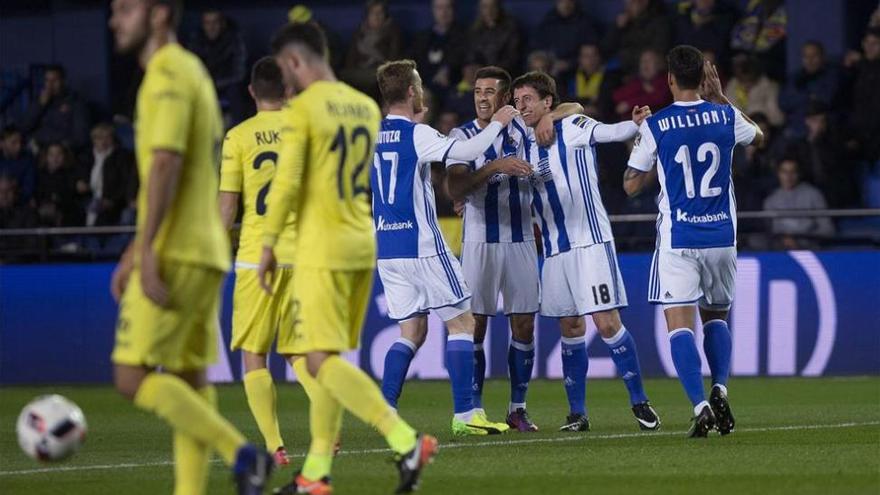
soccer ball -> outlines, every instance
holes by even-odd
[[[82,410],[71,401],[59,395],[47,395],[38,397],[24,407],[17,420],[17,434],[19,445],[28,456],[41,461],[56,461],[66,458],[78,450],[85,439],[87,431],[87,424]]]

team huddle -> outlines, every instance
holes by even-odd
[[[276,411],[275,388],[266,363],[272,344],[290,362],[309,399],[310,446],[301,470],[275,493],[332,494],[330,475],[345,410],[380,432],[393,452],[399,476],[398,494],[412,491],[439,448],[435,437],[415,431],[397,412],[409,366],[428,332],[427,315],[433,311],[448,328],[445,356],[453,400],[452,435],[465,436],[537,431],[526,402],[534,359],[534,320],[537,314],[559,320],[567,413],[559,431],[588,431],[586,316],[591,316],[623,380],[639,429],[658,430],[661,422],[643,387],[637,348],[619,313],[628,305],[609,220],[600,195],[595,147],[599,143],[635,141],[623,183],[628,194],[635,194],[652,181],[660,180],[657,244],[649,278],[649,302],[664,305],[674,366],[695,411],[689,437],[705,437],[713,428],[726,435],[735,429],[726,389],[732,345],[726,319],[732,301],[736,269],[736,207],[730,176],[732,148],[764,138],[756,125],[726,101],[714,69],[694,47],[678,46],[669,53],[669,83],[676,101],[653,115],[648,107],[634,107],[631,121],[605,125],[584,115],[580,104],[559,102],[553,78],[534,71],[514,79],[497,66],[478,70],[474,87],[476,118],[445,136],[417,120],[424,111],[422,84],[414,61],[388,61],[376,71],[384,106],[337,80],[327,62],[324,33],[314,24],[289,24],[273,38],[273,55],[254,64],[249,89],[259,112],[229,131],[219,147],[222,130],[216,96],[204,68],[174,41],[174,27],[180,15],[173,2],[114,0],[111,24],[119,50],[138,52],[147,72],[138,95],[136,138],[140,182],[137,234],[114,274],[112,288],[121,305],[114,358],[116,388],[138,406],[163,418],[174,430],[175,494],[205,493],[209,454],[215,450],[232,469],[240,494],[262,493],[274,465],[289,464]],[[217,412],[215,393],[204,373],[216,354],[218,293],[229,265],[228,232],[235,220],[239,203],[243,205],[242,226],[236,259],[232,349],[243,351],[245,393],[267,449],[256,447]],[[381,388],[339,354],[357,348],[370,297],[374,270],[379,272],[391,318],[399,322],[401,336],[387,351]],[[510,398],[504,421],[492,421],[482,404],[487,321],[500,307],[512,329],[508,355]],[[465,205],[462,260],[452,255],[438,225],[430,165],[445,162],[449,195]],[[707,401],[693,331],[697,306],[703,323],[705,354],[712,373],[712,387]]]

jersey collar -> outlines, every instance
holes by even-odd
[[[677,106],[695,106],[700,104],[705,103],[705,101],[701,99],[699,99],[695,101],[675,101],[673,104]]]
[[[397,120],[402,120],[406,121],[411,122],[411,121],[408,117],[400,115],[394,114],[388,114],[387,116],[386,114],[386,119]]]

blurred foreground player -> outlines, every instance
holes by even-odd
[[[277,253],[279,263],[271,295],[261,289],[256,270],[260,259],[266,202],[281,146],[280,133],[283,121],[281,109],[287,99],[282,73],[273,57],[264,57],[253,65],[248,90],[256,104],[257,114],[228,131],[223,143],[219,195],[221,216],[226,230],[234,224],[240,200],[244,210],[235,267],[235,285],[233,303],[232,350],[241,349],[245,373],[243,380],[248,404],[269,451],[273,453],[277,465],[288,465],[287,453],[279,429],[276,406],[276,392],[272,377],[267,367],[267,357],[279,328],[293,327],[293,307],[291,297],[293,278],[293,258],[295,243],[295,218],[292,213],[288,216],[278,244]],[[311,381],[301,382],[308,393]]]
[[[218,212],[216,167],[222,128],[219,107],[211,80],[200,60],[177,44],[174,32],[181,15],[180,2],[141,0],[113,0],[110,23],[119,52],[136,54],[146,73],[138,93],[135,142],[140,183],[136,234],[113,275],[111,292],[121,302],[113,355],[115,384],[118,391],[136,405],[164,419],[174,429],[175,494],[204,494],[211,450],[216,451],[233,470],[240,494],[260,494],[273,466],[271,455],[245,442],[244,436],[216,412],[216,393],[207,381],[205,368],[215,360],[220,290],[229,266],[229,243]]]
[[[649,284],[649,302],[663,305],[668,328],[671,354],[677,374],[694,408],[694,417],[688,436],[704,437],[715,427],[723,436],[734,430],[734,418],[728,402],[726,387],[730,369],[731,335],[726,321],[734,293],[736,272],[736,205],[731,177],[731,157],[735,145],[761,144],[763,134],[759,127],[730,103],[723,94],[716,70],[695,47],[683,45],[672,49],[668,55],[668,80],[675,102],[642,122],[624,177],[624,188],[629,195],[637,195],[653,176],[649,174],[656,163],[661,186],[656,248],[653,259]],[[694,339],[695,304],[699,306],[704,335],[703,347],[713,377],[709,402],[705,400],[701,371],[701,361]]]
[[[330,480],[333,446],[341,427],[342,413],[347,410],[382,433],[396,458],[400,479],[397,491],[403,493],[415,488],[422,470],[438,450],[436,438],[415,432],[385,401],[378,387],[363,371],[344,360],[339,354],[357,348],[370,297],[376,256],[376,245],[369,200],[369,174],[381,115],[375,101],[337,80],[327,61],[327,46],[323,32],[313,23],[287,25],[274,38],[272,46],[288,86],[298,93],[284,110],[279,161],[269,197],[262,256],[258,272],[262,287],[271,292],[277,269],[276,248],[290,213],[296,214],[296,248],[294,258],[296,269],[293,286],[294,326],[280,329],[277,350],[291,360],[299,376],[313,376],[316,385],[309,395],[311,444],[301,472],[275,493],[331,494]]]

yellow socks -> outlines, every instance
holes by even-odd
[[[271,374],[268,369],[263,368],[247,372],[244,377],[244,387],[249,407],[263,437],[268,451],[273,453],[284,444],[280,432],[276,406],[276,391]]]
[[[310,423],[311,441],[310,448],[302,469],[303,476],[311,480],[317,480],[330,474],[332,463],[334,445],[339,435],[342,423],[343,409],[340,403],[335,399],[309,374],[305,359],[296,359],[293,364],[298,380],[303,386],[310,399]]]
[[[173,442],[175,481],[174,495],[204,495],[206,488],[209,470],[210,450],[208,446],[181,432],[175,431],[173,437]],[[210,408],[216,410],[217,406],[216,389],[212,386],[208,386],[199,390],[199,394],[204,398]]]
[[[145,377],[134,399],[135,405],[155,414],[167,422],[175,431],[188,436],[216,451],[229,466],[234,463],[237,450],[246,443],[244,436],[206,402],[202,397],[180,378],[172,375],[153,372]]]
[[[416,432],[407,423],[403,421],[384,399],[377,385],[362,371],[338,356],[331,356],[324,361],[316,378],[319,384],[346,409],[363,421],[377,428],[386,439],[391,449],[398,453],[407,453],[416,446]]]

